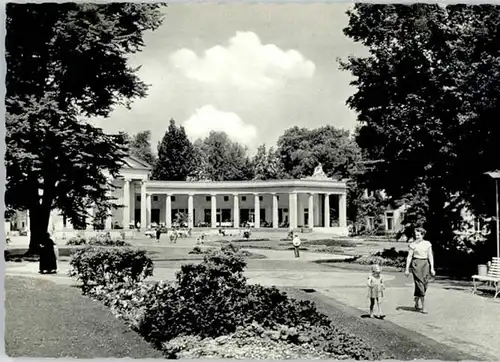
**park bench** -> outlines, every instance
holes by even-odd
[[[495,292],[494,299],[500,294],[500,258],[495,256],[492,260],[491,265],[488,270],[487,275],[483,276],[477,275],[472,276],[473,281],[474,285],[473,290],[473,294],[475,294],[477,290],[477,282],[490,283],[495,287]]]

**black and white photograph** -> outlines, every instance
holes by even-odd
[[[238,2],[21,1],[4,3],[4,263],[4,353],[11,358],[71,358],[323,360],[397,360],[494,361],[500,358],[500,4],[267,1]]]

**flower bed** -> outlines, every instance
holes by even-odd
[[[223,250],[227,249],[242,256],[243,257],[249,259],[265,259],[266,256],[257,253],[253,253],[246,250],[243,250],[238,246],[232,243],[224,243],[221,248]],[[207,255],[212,253],[216,250],[215,248],[203,249],[199,246],[195,246],[192,250],[188,252],[188,254],[195,255]]]
[[[248,239],[235,239],[230,241],[232,242],[236,242],[240,243],[251,242],[268,241],[270,241],[270,239],[268,238],[250,238]],[[218,242],[229,242],[226,240],[221,240]]]
[[[100,235],[90,237],[87,239],[81,236],[71,237],[66,243],[66,245],[73,246],[89,245],[100,246],[116,246],[120,247],[127,246],[131,246],[131,244],[126,242],[122,239],[113,239],[108,233]]]
[[[206,254],[202,263],[195,265],[183,265],[177,274],[175,283],[158,282],[144,283],[145,278],[152,274],[152,263],[144,251],[119,249],[104,252],[95,248],[88,248],[75,255],[71,263],[73,274],[81,280],[87,280],[85,292],[107,305],[116,316],[121,318],[169,358],[227,357],[232,358],[293,358],[380,359],[374,350],[357,337],[341,331],[324,315],[318,312],[313,303],[293,299],[277,289],[256,285],[249,285],[243,274],[246,263],[243,256],[230,245],[225,245],[219,250],[213,250]],[[130,269],[129,265],[136,265],[135,271]],[[97,271],[85,270],[84,265]],[[118,261],[122,252],[124,261]]]
[[[369,265],[378,264],[382,266],[394,267],[402,269],[405,268],[407,255],[407,251],[398,251],[394,248],[389,249],[385,249],[381,252],[374,253],[367,256],[358,256],[348,259],[339,262],[344,262],[363,265]]]

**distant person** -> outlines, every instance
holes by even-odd
[[[422,228],[416,228],[414,232],[414,242],[410,243],[406,264],[405,274],[408,278],[411,269],[413,276],[415,286],[414,293],[415,309],[426,315],[427,311],[425,308],[425,297],[429,281],[431,276],[435,276],[434,263],[434,259],[432,249],[432,244],[424,238],[426,231]],[[419,304],[419,299],[421,302],[421,307]]]
[[[57,267],[58,249],[56,244],[51,238],[49,233],[46,233],[44,241],[38,246],[40,247],[39,272],[41,274],[53,274],[57,273]]]
[[[161,232],[161,228],[159,225],[156,229],[156,237],[158,243],[160,240]]]
[[[176,243],[178,236],[177,231],[175,231],[173,230],[170,234],[169,239],[170,237],[170,242],[172,243]]]
[[[138,221],[137,220],[136,226],[137,230],[140,230],[141,226],[141,223]]]
[[[298,234],[294,234],[293,236],[292,243],[294,247],[294,250],[295,258],[299,258],[300,256],[300,251],[299,251],[301,243],[301,239],[299,238]]]
[[[370,318],[374,318],[374,314],[373,314],[375,303],[377,304],[378,314],[378,318],[382,319],[386,316],[382,314],[382,310],[381,306],[384,293],[385,285],[383,279],[381,275],[381,270],[380,265],[376,264],[372,266],[371,273],[368,278],[368,297],[370,300]]]

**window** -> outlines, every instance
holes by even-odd
[[[139,201],[141,201],[141,197],[139,194],[137,197],[136,195],[136,200]]]
[[[206,202],[210,202],[211,200],[211,196],[206,196]]]
[[[158,196],[153,196],[153,201],[156,202],[158,201]]]
[[[259,201],[263,201],[263,196],[259,196]]]
[[[242,201],[246,201],[246,196],[242,196],[241,199]]]
[[[288,208],[284,208],[283,210],[284,212],[288,212]]]
[[[171,196],[171,201],[174,202],[176,201],[176,197],[175,196]]]
[[[276,196],[277,201],[279,201],[279,196]]]
[[[228,202],[229,200],[229,196],[224,196],[224,202]]]
[[[376,218],[372,217],[367,217],[367,229],[369,230],[373,230],[375,226],[374,223],[374,219]]]

